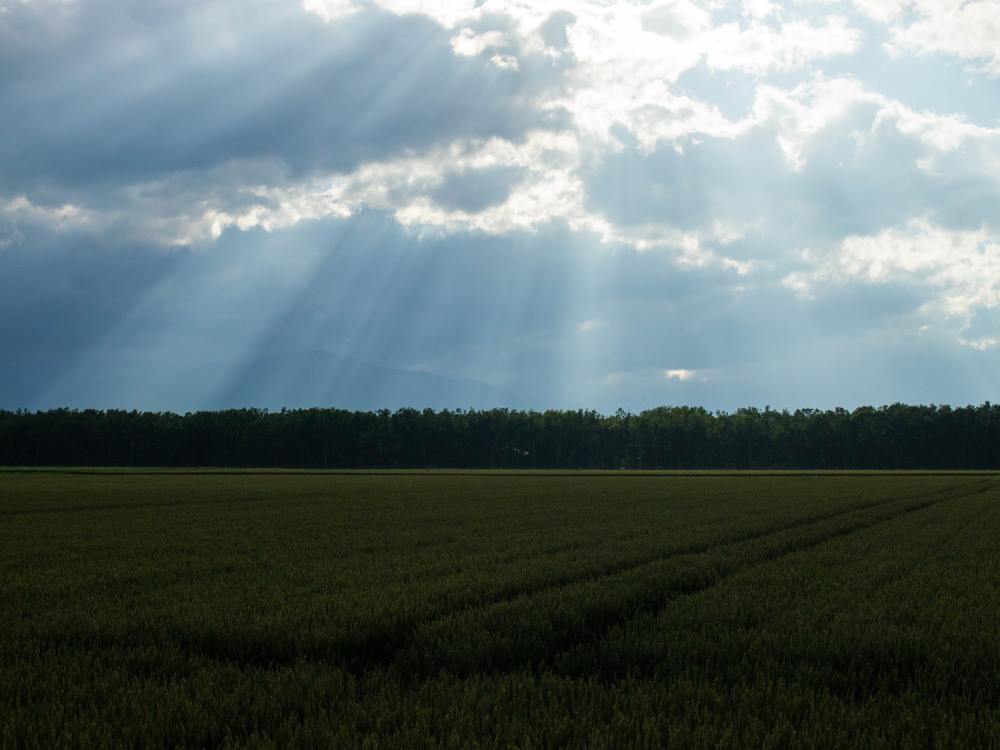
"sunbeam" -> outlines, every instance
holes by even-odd
[[[0,0],[0,264],[0,407],[113,406],[185,410],[226,406],[513,406],[643,410],[659,404],[699,404],[711,409],[852,405],[903,400],[967,404],[989,400],[1000,362],[996,312],[1000,307],[1000,112],[993,98],[1000,58],[981,20],[998,0],[968,6],[826,3],[552,0],[538,3],[392,0],[233,3]]]

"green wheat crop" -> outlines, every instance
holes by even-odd
[[[0,748],[412,748],[759,748],[997,748],[1000,729],[1000,479],[985,475],[714,476],[571,474],[206,474],[118,473],[0,473]]]

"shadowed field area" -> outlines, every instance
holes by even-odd
[[[0,473],[0,622],[0,735],[3,747],[822,747],[993,747],[1000,730],[1000,478],[987,475],[809,475],[333,474],[29,473]]]

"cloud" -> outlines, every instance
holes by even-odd
[[[501,32],[496,30],[478,34],[471,29],[465,28],[451,38],[451,47],[457,55],[473,57],[478,55],[485,51],[507,46],[507,37]]]
[[[523,178],[525,169],[515,166],[503,165],[459,172],[445,175],[443,181],[429,193],[434,201],[445,208],[472,213],[478,213],[490,207],[505,203],[515,184]]]
[[[985,72],[992,76],[1000,76],[1000,54],[996,42],[1000,35],[1000,3],[995,0],[980,0],[976,2],[955,2],[951,0],[917,0],[913,2],[884,3],[884,7],[880,6],[876,16],[893,23],[889,49],[895,53],[914,52],[918,54],[945,53],[966,61],[971,69]]]
[[[159,252],[156,248],[120,243],[112,236],[88,236],[78,233],[57,233],[35,226],[18,238],[15,243],[0,251],[5,272],[0,275],[0,367],[6,376],[40,390],[66,370],[117,324],[123,314],[142,301],[164,275],[169,275],[184,263],[184,254]],[[151,343],[148,332],[144,338],[131,342],[133,354]],[[3,407],[15,408],[29,405],[23,402],[2,404]]]
[[[1000,132],[989,76],[997,73],[989,4],[929,2],[823,3],[516,0],[304,0],[301,4],[128,0],[0,2],[0,102],[6,127],[0,145],[0,250],[5,262],[5,363],[34,361],[64,376],[221,353],[220,378],[263,351],[328,349],[382,364],[486,381],[534,395],[536,405],[579,402],[618,406],[657,400],[751,399],[779,387],[806,398],[812,369],[830,371],[830,393],[889,393],[907,374],[890,359],[921,364],[944,356],[988,370],[997,352]],[[891,85],[946,64],[951,68],[922,87]],[[877,359],[871,391],[847,369]]]
[[[307,11],[314,14],[328,23],[332,23],[345,18],[361,10],[360,4],[351,0],[301,0],[302,7]]]
[[[100,181],[141,183],[182,172],[196,173],[234,160],[279,163],[292,179],[318,172],[351,168],[366,160],[449,141],[457,136],[518,136],[524,129],[530,101],[516,89],[531,82],[493,66],[463,65],[451,52],[448,33],[429,21],[359,13],[333,27],[314,23],[277,3],[261,3],[260,15],[222,17],[218,3],[148,19],[133,6],[101,8],[85,15],[67,38],[51,27],[14,67],[32,71],[23,78],[11,76],[0,82],[9,111],[18,113],[18,121],[0,151],[4,182],[93,183]],[[225,42],[206,49],[200,25],[211,29]]]
[[[787,92],[773,86],[760,85],[752,115],[730,122],[712,104],[679,92],[669,85],[681,72],[699,64],[756,71],[805,65],[809,60],[782,52],[774,44],[720,45],[712,34],[778,34],[827,53],[848,53],[857,35],[840,19],[826,18],[819,27],[794,19],[775,29],[755,25],[781,14],[771,8],[751,8],[749,24],[713,26],[710,13],[685,1],[642,6],[549,3],[528,8],[514,4],[383,2],[384,17],[346,3],[310,4],[305,8],[339,24],[317,25],[264,5],[285,33],[260,45],[261,33],[252,25],[223,16],[217,3],[204,13],[222,20],[230,49],[208,53],[190,39],[167,53],[166,44],[133,53],[128,68],[117,59],[136,42],[113,9],[105,14],[118,20],[112,52],[94,51],[79,33],[70,39],[99,72],[112,74],[107,88],[134,93],[140,103],[153,95],[164,102],[150,119],[133,122],[123,130],[99,116],[93,124],[114,140],[74,123],[73,130],[11,148],[7,165],[30,175],[35,188],[16,195],[52,221],[69,205],[96,224],[131,227],[170,245],[213,241],[227,226],[272,230],[322,216],[342,216],[366,206],[392,211],[403,224],[501,232],[556,220],[642,247],[671,247],[688,263],[731,262],[710,245],[740,237],[745,231],[724,214],[715,214],[713,229],[691,232],[696,216],[655,224],[607,223],[608,213],[588,213],[580,173],[582,148],[610,163],[628,139],[663,162],[663,149],[689,148],[684,139],[741,139],[752,128],[774,123],[778,142],[794,167],[801,168],[825,125],[849,107],[885,105],[854,80],[815,81]],[[562,43],[571,63],[542,77],[535,66],[527,96],[503,97],[504,88],[527,78],[496,79],[508,75],[495,65],[477,68],[476,91],[490,91],[490,99],[470,100],[466,92],[450,91],[449,76],[464,87],[459,59],[503,49],[525,60],[553,49],[545,37]],[[392,56],[354,57],[378,38],[400,57],[412,55],[413,45],[385,42],[421,37],[420,65],[406,64],[409,80],[397,81],[390,72],[404,69]],[[176,48],[189,67],[211,63],[193,91],[178,89],[168,72],[178,68]],[[231,71],[267,68],[278,74],[253,93]],[[196,112],[207,137],[180,132],[166,136],[181,112]],[[92,182],[85,202],[58,189],[78,172]],[[435,108],[407,93],[395,102],[392,92],[449,92],[448,105]],[[961,138],[954,123],[912,122],[940,139]],[[471,165],[463,153],[476,150],[508,151],[484,166]],[[288,66],[292,42],[299,48],[335,50]],[[844,33],[843,42],[814,45],[809,33]],[[263,102],[278,114],[252,117],[249,101]],[[714,201],[686,194],[702,212],[718,208]],[[507,128],[515,101],[524,120],[512,130]],[[167,25],[186,33],[192,21],[178,16]],[[725,48],[733,64],[712,60],[710,51]],[[312,94],[325,79],[334,89],[319,99]],[[765,64],[753,56],[773,47],[774,56]],[[374,107],[375,130],[362,125]],[[365,91],[377,97],[378,107],[363,102]],[[344,90],[343,81],[372,81]],[[495,178],[500,174],[521,176],[512,183]],[[42,189],[36,182],[48,173],[49,187]],[[406,127],[394,127],[394,118],[405,118]],[[255,63],[246,59],[252,41]],[[474,134],[483,125],[487,139]]]
[[[683,369],[673,369],[664,371],[664,377],[671,379],[676,379],[682,381],[689,381],[697,379],[704,380],[708,378],[700,377],[699,371]]]
[[[705,37],[705,52],[707,65],[711,68],[724,70],[737,69],[758,75],[773,70],[790,70],[800,68],[815,59],[849,54],[857,50],[861,36],[860,30],[850,27],[846,18],[832,16],[824,19],[821,26],[801,21],[793,21],[783,24],[779,30],[757,22],[744,29],[737,24],[727,24],[716,29]]]
[[[785,280],[786,285],[808,295],[817,285],[830,282],[842,284],[857,281],[868,284],[902,283],[925,288],[926,300],[919,310],[923,328],[943,325],[956,330],[957,340],[977,348],[985,348],[996,343],[992,337],[967,338],[966,333],[978,312],[995,309],[1000,303],[1000,233],[996,228],[971,231],[950,230],[933,224],[924,217],[868,236],[852,236],[845,239],[837,250],[820,260],[815,271],[791,274]]]

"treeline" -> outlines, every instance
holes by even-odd
[[[635,415],[621,410],[609,417],[590,411],[445,410],[356,412],[319,408],[270,412],[258,408],[176,414],[117,410],[55,410],[34,412],[0,410],[0,465],[21,466],[248,467],[273,468],[420,468],[769,469],[1000,469],[1000,407],[988,403],[968,407],[894,405],[830,410],[801,409],[794,411],[750,408],[714,413],[698,407],[659,407]]]

